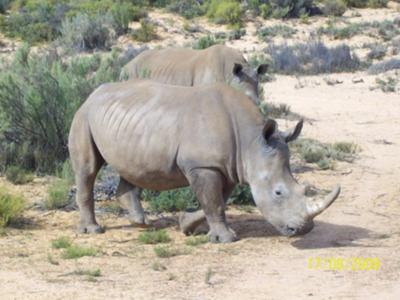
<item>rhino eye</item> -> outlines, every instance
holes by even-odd
[[[279,197],[282,196],[282,191],[278,189],[274,191],[275,196]]]

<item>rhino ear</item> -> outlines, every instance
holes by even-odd
[[[269,65],[267,64],[261,64],[257,69],[257,74],[258,76],[263,75],[267,72]]]
[[[233,71],[232,71],[235,76],[240,76],[241,71],[242,73],[243,67],[241,64],[237,63],[235,63],[233,69]]]
[[[286,143],[288,143],[295,140],[300,135],[303,125],[303,119],[301,119],[296,125],[294,128],[290,129],[282,134],[282,136],[284,139]]]
[[[268,142],[269,139],[271,138],[275,131],[277,127],[277,124],[275,120],[269,119],[268,119],[265,124],[263,130],[262,134],[263,134],[264,139]]]

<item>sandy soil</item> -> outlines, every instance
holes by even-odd
[[[36,209],[45,196],[48,178],[41,178],[28,185],[16,188],[0,178],[0,185],[6,185],[10,190],[23,193],[31,205],[25,214],[21,228],[10,228],[0,239],[0,299],[257,299],[399,299],[400,295],[400,119],[400,94],[386,94],[378,90],[370,91],[376,77],[358,73],[296,78],[276,75],[276,80],[264,85],[266,102],[285,103],[308,120],[304,126],[303,137],[310,137],[325,142],[352,141],[363,149],[355,163],[338,163],[335,170],[321,171],[309,164],[302,172],[294,174],[302,181],[310,182],[321,188],[328,188],[339,182],[342,186],[341,196],[326,212],[317,217],[315,230],[302,237],[288,238],[275,235],[274,231],[261,217],[256,209],[249,213],[232,206],[228,209],[229,221],[242,240],[227,245],[207,244],[194,247],[184,245],[186,237],[176,228],[176,217],[172,215],[158,216],[156,227],[165,228],[173,240],[172,245],[185,254],[169,258],[158,258],[153,251],[154,246],[140,244],[137,237],[143,229],[129,227],[128,220],[110,213],[100,213],[98,219],[108,229],[104,235],[75,235],[75,228],[79,213],[59,211],[49,212]],[[382,268],[378,271],[324,270],[309,269],[308,260],[318,258],[380,258]],[[75,260],[61,259],[61,250],[51,249],[51,240],[61,236],[69,236],[76,244],[96,247],[100,251],[96,257],[85,257]],[[100,268],[102,275],[92,282],[84,276],[74,275],[75,270]],[[251,34],[248,40],[232,42],[232,46],[242,49],[253,47]],[[331,86],[326,84],[322,77],[338,79],[344,83]],[[280,127],[285,128],[294,124],[290,121],[279,120]],[[152,265],[157,262],[165,266],[166,270],[156,271]],[[363,83],[353,83],[353,77],[363,78]],[[59,265],[49,263],[49,254]],[[382,15],[394,13],[383,10]]]

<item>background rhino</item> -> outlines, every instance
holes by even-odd
[[[258,89],[259,77],[267,71],[268,66],[263,64],[254,69],[251,68],[243,56],[240,51],[228,47],[223,45],[215,45],[203,50],[196,50],[185,48],[169,48],[158,50],[157,49],[144,51],[127,64],[124,68],[122,74],[127,74],[129,78],[147,78],[158,82],[175,85],[188,86],[194,86],[219,82],[223,82],[236,87],[241,90],[256,103],[258,102]]]
[[[71,161],[75,172],[77,188],[77,200],[80,210],[80,232],[102,232],[101,227],[97,224],[94,213],[93,186],[98,171],[106,161],[121,175],[121,186],[119,194],[132,213],[143,212],[139,199],[140,187],[161,191],[190,185],[199,200],[210,227],[209,236],[212,242],[231,242],[238,238],[228,226],[225,219],[225,202],[237,183],[249,183],[256,204],[265,218],[283,234],[292,235],[312,228],[312,219],[330,205],[340,193],[338,187],[323,200],[312,202],[305,198],[305,188],[297,183],[290,172],[288,143],[300,134],[302,122],[298,123],[294,130],[280,135],[276,128],[276,122],[272,120],[265,121],[257,106],[242,93],[224,84],[217,84],[188,88],[138,80],[104,85],[98,88],[80,108],[73,119],[69,139]]]

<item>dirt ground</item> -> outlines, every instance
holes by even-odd
[[[322,76],[301,77],[276,76],[276,80],[264,85],[266,102],[290,104],[291,110],[307,118],[302,135],[324,142],[348,141],[356,143],[363,149],[354,163],[338,163],[334,170],[321,171],[311,165],[295,175],[302,182],[308,181],[320,188],[329,188],[339,182],[343,188],[339,198],[330,208],[317,218],[314,230],[305,236],[290,238],[278,236],[255,209],[251,212],[231,206],[228,211],[229,221],[241,239],[235,243],[223,245],[209,243],[194,247],[185,245],[185,236],[178,231],[174,215],[158,216],[155,225],[160,228],[165,227],[172,240],[173,247],[181,250],[184,254],[168,258],[158,258],[153,250],[154,246],[141,244],[137,237],[144,229],[134,228],[122,217],[109,213],[100,213],[97,220],[108,228],[105,234],[99,235],[75,235],[78,211],[39,211],[34,204],[42,201],[45,196],[48,178],[37,178],[33,183],[20,187],[13,186],[1,178],[0,185],[5,185],[12,191],[23,193],[32,207],[24,214],[25,222],[21,228],[10,228],[0,239],[0,299],[256,299],[400,299],[400,94],[388,94],[370,89],[376,78],[363,72],[355,74],[331,74],[327,77],[340,80],[341,84],[327,85]],[[372,258],[378,258],[382,264],[380,270],[326,270],[310,268],[308,262],[320,258]],[[98,256],[69,260],[61,259],[61,250],[52,249],[50,241],[61,236],[68,236],[77,244],[99,248]],[[78,269],[101,269],[101,276],[94,281],[75,274]],[[279,119],[279,126],[283,129],[295,123]],[[165,270],[155,271],[154,263],[165,265]],[[60,264],[56,265],[49,262],[49,255]],[[362,78],[364,82],[352,83],[355,77]]]

